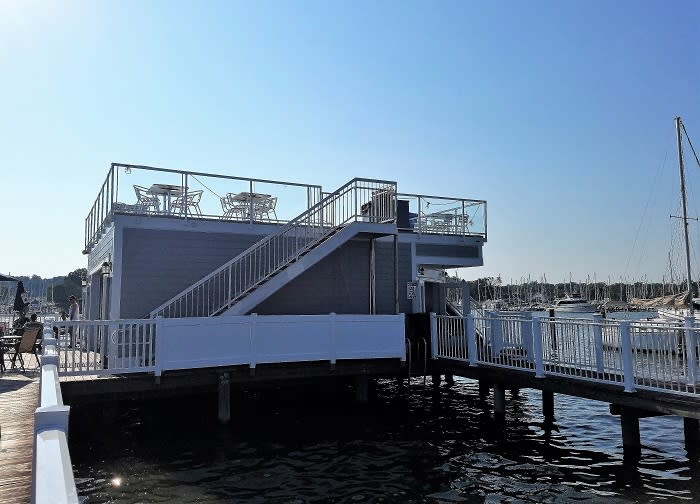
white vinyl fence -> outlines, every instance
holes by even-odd
[[[431,333],[433,344],[433,358],[443,358],[467,362],[472,366],[495,366],[532,372],[539,377],[554,375],[621,385],[629,392],[639,389],[645,389],[700,396],[700,387],[697,387],[700,349],[700,329],[690,318],[684,324],[643,321],[636,322],[605,320],[596,315],[593,319],[533,318],[529,315],[508,315],[486,312],[481,316],[469,315],[465,317],[431,314]]]

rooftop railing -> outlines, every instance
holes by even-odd
[[[486,238],[487,232],[487,224],[486,201],[414,194],[398,193],[397,198],[397,224],[399,228],[410,229],[417,233],[471,236],[480,236]]]
[[[85,221],[85,234],[84,253],[88,252],[98,241],[109,225],[113,214],[126,214],[169,217],[183,219],[193,218],[258,223],[285,223],[321,200],[321,186],[289,182],[188,171],[129,164],[112,163],[95,201]]]

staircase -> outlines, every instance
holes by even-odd
[[[357,234],[361,232],[384,234],[395,232],[396,208],[396,183],[371,179],[356,178],[329,194],[318,203],[223,265],[151,312],[150,317],[161,316],[167,318],[198,317],[246,313],[287,283]]]

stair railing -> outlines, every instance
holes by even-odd
[[[396,183],[382,180],[356,178],[329,194],[318,203],[284,225],[276,232],[263,238],[258,242],[151,312],[150,317],[162,316],[166,318],[197,317],[216,315],[229,308],[251,291],[305,253],[321,243],[351,222],[390,223],[396,221]]]

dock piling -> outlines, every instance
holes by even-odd
[[[554,392],[542,390],[542,410],[545,421],[550,422],[554,420]]]
[[[489,384],[485,381],[483,380],[479,380],[479,399],[482,401],[486,401],[488,397],[490,392],[490,388]]]
[[[700,420],[693,418],[683,417],[684,427],[684,432],[685,446],[688,451],[697,450],[700,445]]]
[[[503,419],[505,416],[505,406],[506,402],[505,397],[505,388],[499,384],[494,384],[494,406],[495,414],[498,419]]]
[[[231,400],[230,385],[230,378],[228,373],[222,373],[219,375],[218,388],[218,418],[221,423],[229,423],[231,416],[231,411],[230,404]]]
[[[641,456],[641,447],[639,421],[639,417],[625,408],[622,408],[620,418],[621,422],[622,438],[624,457],[636,459]]]
[[[358,375],[355,380],[356,382],[356,386],[355,390],[356,394],[356,401],[364,404],[369,402],[369,377],[366,375]]]

